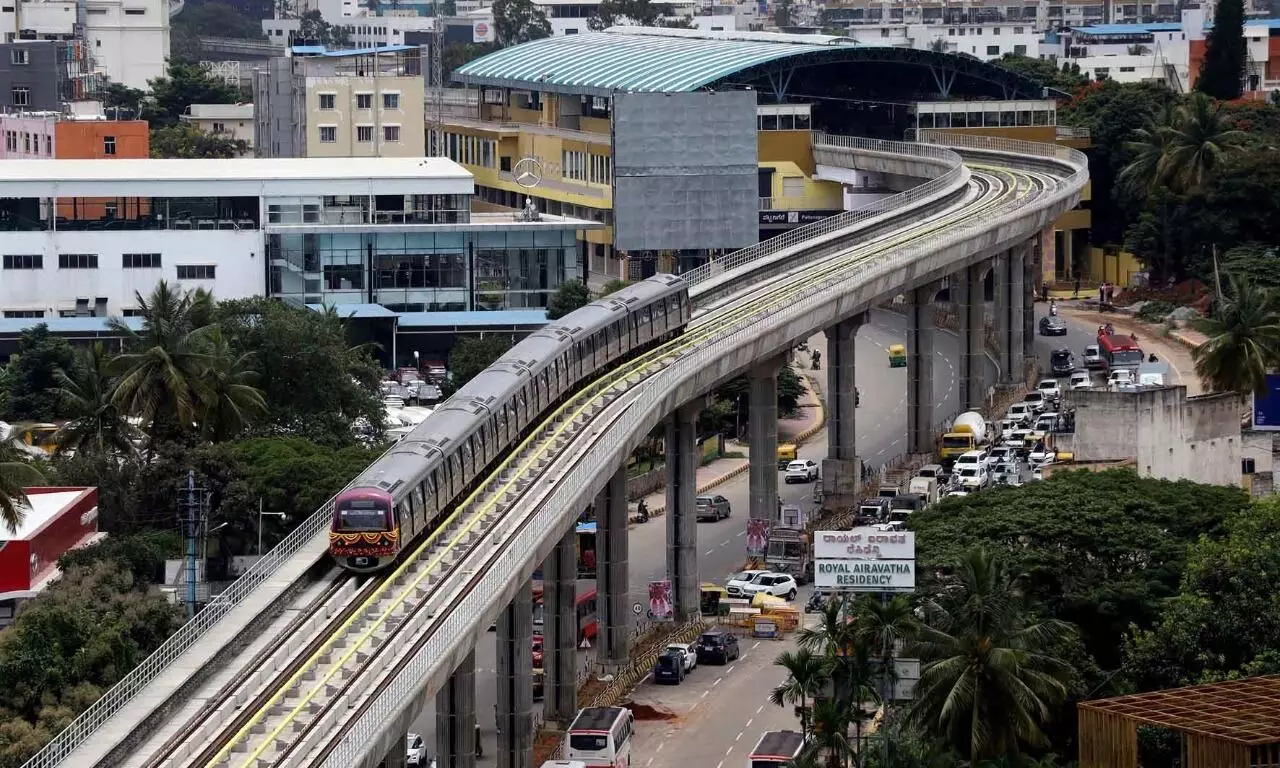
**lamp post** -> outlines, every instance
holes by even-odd
[[[263,553],[263,520],[264,516],[273,516],[281,518],[283,522],[288,520],[288,514],[281,512],[270,512],[264,511],[263,504],[263,499],[260,497],[259,503],[257,533],[257,553],[260,557]]]

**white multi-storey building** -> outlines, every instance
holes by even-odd
[[[169,0],[16,0],[0,8],[0,28],[7,42],[18,40],[82,40],[93,67],[114,82],[137,88],[146,88],[148,80],[163,76],[170,50]]]

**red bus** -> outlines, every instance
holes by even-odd
[[[593,585],[589,586],[583,585],[580,580],[576,592],[576,608],[577,644],[581,643],[583,639],[594,639],[598,633],[597,591]],[[545,609],[543,599],[544,589],[540,582],[533,585],[533,612],[535,633],[542,634],[545,620]]]
[[[1106,364],[1108,369],[1136,367],[1146,360],[1142,349],[1132,337],[1113,334],[1099,333],[1097,339],[1101,356]]]

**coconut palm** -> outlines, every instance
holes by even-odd
[[[1178,119],[1169,131],[1165,163],[1170,182],[1176,191],[1188,191],[1201,187],[1226,160],[1240,149],[1246,137],[1245,132],[1228,128],[1221,112],[1221,106],[1204,93],[1193,93],[1188,102],[1178,108]]]
[[[1042,652],[1072,634],[1072,626],[1056,620],[1037,621],[1030,618],[1015,579],[1010,577],[998,559],[980,548],[967,552],[958,565],[954,580],[940,598],[926,602],[927,623],[918,628],[914,645],[923,664],[909,716],[911,722],[937,738],[945,739],[975,765],[982,760],[1018,752],[1020,744],[1043,746],[1047,741],[1040,727],[1051,718],[1052,708],[1064,700],[1073,671],[1069,664]]]
[[[266,404],[262,392],[252,385],[260,376],[253,368],[253,355],[248,353],[236,356],[220,329],[215,328],[206,336],[209,343],[209,367],[200,386],[203,410],[202,430],[206,437],[216,442],[230,438],[241,431],[255,415],[265,412]]]
[[[57,434],[58,452],[85,448],[108,454],[113,453],[127,455],[134,451],[133,439],[137,433],[113,399],[112,392],[114,381],[110,373],[112,360],[101,341],[77,351],[78,365],[70,372],[60,370],[56,373],[62,410],[69,418]]]
[[[801,648],[795,651],[786,651],[779,655],[774,663],[786,669],[788,676],[786,681],[772,689],[769,699],[773,704],[780,707],[790,705],[798,707],[800,713],[802,732],[809,733],[809,700],[818,697],[823,691],[830,679],[827,660],[807,649]]]
[[[1195,369],[1201,381],[1215,390],[1265,394],[1268,390],[1266,375],[1280,360],[1280,300],[1273,291],[1262,288],[1234,275],[1228,275],[1228,292],[1217,305],[1212,314],[1196,323],[1196,328],[1208,338],[1192,351]]]
[[[1118,180],[1122,188],[1136,198],[1145,198],[1152,189],[1168,180],[1168,151],[1171,133],[1177,120],[1177,111],[1171,102],[1148,118],[1143,128],[1136,129],[1125,146],[1135,157],[1122,169]]]
[[[843,768],[856,758],[856,749],[854,743],[848,738],[849,710],[845,702],[829,699],[819,699],[815,704],[813,713],[812,746],[817,753],[825,756],[824,762],[827,768]]]
[[[797,634],[797,643],[799,647],[823,654],[829,658],[833,658],[852,647],[854,626],[849,619],[845,602],[843,598],[829,600],[823,604],[817,625],[800,629]]]
[[[0,453],[0,520],[12,535],[16,533],[24,518],[24,506],[27,500],[23,488],[45,482],[42,474],[34,467],[25,461],[11,455],[7,449]]]

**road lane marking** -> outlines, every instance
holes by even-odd
[[[745,535],[746,531],[744,530],[739,532],[735,535],[738,537],[741,537]]]
[[[723,677],[722,677],[715,679],[717,680],[713,682],[712,686],[714,687],[720,683],[723,679]]]
[[[717,765],[717,767],[715,768],[723,768],[724,762],[722,759]]]
[[[751,650],[753,650],[758,647],[763,642],[758,640],[751,646]]]
[[[654,760],[654,758],[650,757],[652,758],[649,758],[645,765],[646,765],[646,768],[648,768],[648,766],[651,766]]]
[[[752,725],[754,718],[750,718],[747,722],[745,727],[748,728]]]
[[[710,555],[714,553],[714,550],[709,550],[704,554],[709,555]]]
[[[740,731],[737,735],[735,739],[735,743],[741,739],[744,734],[744,732]]]
[[[655,753],[656,753],[661,751],[665,745],[665,739],[664,741],[660,742],[658,746],[655,751]]]
[[[756,714],[760,714],[762,711],[764,707],[763,703],[762,705],[760,705],[756,711]]]
[[[733,748],[732,746],[727,749],[725,754],[727,758],[732,752]]]
[[[701,698],[705,698],[709,695],[710,691],[711,690],[706,690],[701,694]]]

